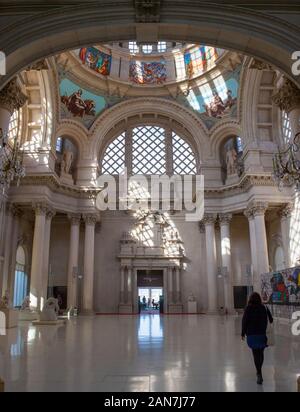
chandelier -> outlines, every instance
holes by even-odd
[[[284,184],[291,185],[295,185],[298,190],[300,189],[300,132],[295,135],[295,136],[292,142],[285,151],[278,151],[273,158],[273,178],[277,183],[280,189]]]
[[[23,165],[23,151],[20,151],[20,144],[16,135],[12,143],[8,141],[8,134],[3,132],[2,128],[0,128],[0,187],[4,193],[6,189],[10,187],[11,182],[16,179],[17,181],[17,185],[19,186],[21,178],[25,177],[25,169]]]

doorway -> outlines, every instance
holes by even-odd
[[[164,297],[163,278],[164,270],[137,270],[138,303],[139,313],[142,314],[158,314],[163,313],[164,309]]]

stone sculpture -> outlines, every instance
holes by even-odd
[[[54,322],[58,320],[58,316],[59,310],[58,300],[54,298],[49,298],[46,302],[41,313],[40,320],[40,321],[44,321],[49,322],[54,321]]]
[[[31,311],[30,304],[31,303],[30,298],[28,295],[24,300],[21,307],[21,311]]]
[[[5,294],[0,300],[0,308],[3,309],[8,309],[10,305],[10,297],[8,289],[5,293]]]

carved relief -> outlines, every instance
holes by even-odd
[[[141,23],[152,23],[159,22],[160,20],[160,10],[161,0],[135,0],[136,20],[136,22]]]
[[[9,82],[0,92],[0,107],[2,107],[9,111],[12,115],[15,110],[19,110],[20,108],[24,106],[27,100],[27,96],[22,92],[17,82],[17,78],[15,78]]]
[[[288,113],[294,109],[298,107],[299,109],[300,105],[300,91],[297,87],[293,82],[286,78],[285,77],[284,83],[277,91],[273,96],[272,98],[274,103],[282,110],[286,111]]]

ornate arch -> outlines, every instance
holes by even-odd
[[[206,44],[235,50],[261,59],[272,64],[280,69],[296,83],[300,84],[299,78],[293,77],[290,68],[292,52],[298,49],[300,33],[299,27],[295,24],[289,23],[280,18],[251,9],[251,4],[246,8],[221,4],[200,3],[196,0],[187,0],[183,2],[168,0],[160,10],[156,20],[161,23],[153,23],[153,30],[157,32],[157,37],[162,40],[167,38],[179,41],[201,42]],[[16,22],[12,13],[11,25],[8,16],[8,22],[0,32],[0,50],[4,51],[7,57],[7,76],[0,79],[0,85],[4,84],[18,72],[30,64],[48,56],[70,49],[81,46],[110,41],[126,41],[136,37],[138,22],[133,0],[118,2],[103,0],[100,8],[98,2],[78,5],[73,4],[52,9],[33,8],[32,14],[23,18],[18,18]]]
[[[220,149],[222,144],[226,138],[227,137],[231,135],[237,135],[237,136],[241,135],[242,131],[241,127],[238,121],[232,120],[227,120],[223,122],[222,122],[216,127],[211,136],[211,156],[217,160],[220,160]]]
[[[56,138],[60,136],[63,137],[68,137],[72,139],[76,144],[78,148],[79,154],[78,152],[79,159],[90,158],[90,145],[87,136],[87,131],[84,126],[75,121],[70,119],[66,120],[62,120],[56,129],[56,133],[53,139],[52,146],[55,147]]]
[[[96,121],[90,130],[91,150],[95,159],[98,158],[98,154],[103,151],[107,145],[108,141],[117,136],[118,132],[122,130],[129,123],[137,125],[145,124],[146,115],[152,115],[151,120],[148,116],[149,123],[165,126],[169,120],[169,126],[175,130],[182,127],[182,131],[180,134],[188,140],[194,150],[199,163],[200,164],[209,151],[209,141],[207,132],[205,126],[199,118],[191,111],[177,103],[167,99],[157,98],[137,98],[120,103],[103,113]]]

